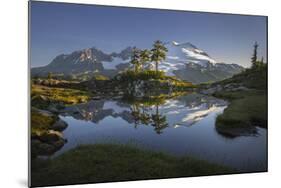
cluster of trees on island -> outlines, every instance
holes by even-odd
[[[131,59],[130,63],[134,66],[134,69],[135,73],[139,73],[142,69],[143,70],[144,65],[149,62],[155,62],[155,71],[158,72],[158,64],[162,61],[166,59],[166,54],[168,51],[168,50],[160,40],[158,40],[154,42],[153,47],[151,50],[146,49],[142,50],[135,47],[133,48],[132,53]]]

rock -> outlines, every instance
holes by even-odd
[[[222,91],[223,87],[221,85],[217,85],[216,88],[216,92]]]
[[[49,131],[49,132],[42,135],[35,139],[31,139],[31,149],[32,157],[35,157],[39,155],[50,155],[54,153],[60,149],[67,141],[66,140],[62,138],[62,136],[59,132],[55,131]]]
[[[226,137],[233,138],[241,136],[257,136],[255,135],[259,132],[257,132],[257,128],[253,126],[245,128],[220,128],[216,126],[216,129],[218,133]]]
[[[32,139],[31,142],[31,153],[33,157],[35,157],[39,155],[49,155],[55,152],[56,150],[55,146],[53,146],[53,145],[42,142],[41,141],[36,139]]]
[[[223,86],[219,84],[218,85],[214,85],[211,87],[205,87],[205,89],[201,89],[199,92],[202,94],[209,95],[213,95],[215,93],[222,91],[246,91],[251,89],[248,88],[241,85],[243,84],[234,83],[231,83],[227,84]]]
[[[57,103],[50,103],[50,104],[47,109],[49,111],[54,113],[58,113],[65,108],[64,104],[61,102]]]
[[[53,143],[49,144],[50,143],[41,142],[40,140],[36,139],[32,139],[31,142],[31,153],[32,157],[35,157],[39,155],[51,155],[60,149],[65,143],[65,141],[63,140],[59,140]]]
[[[59,111],[54,104],[51,104],[50,107],[49,105],[47,109],[51,112],[58,113]]]
[[[40,95],[37,95],[33,97],[32,98],[31,100],[32,106],[39,107],[47,108],[49,106],[50,102],[48,98],[44,96]]]
[[[232,88],[231,91],[246,91],[251,90],[249,88],[242,86],[238,86],[240,87]]]
[[[91,98],[93,99],[91,100],[100,100],[101,98],[101,96],[96,96]]]
[[[217,85],[215,85],[211,87],[206,87],[209,89],[204,89],[198,92],[202,93],[200,94],[210,95],[215,94],[213,93],[219,92],[223,90],[223,87],[219,84]]]
[[[114,96],[111,98],[117,100],[122,98],[122,96]]]
[[[210,95],[214,94],[216,92],[216,88],[208,88],[210,89],[201,90],[200,92],[201,94]]]
[[[59,140],[57,141],[52,144],[57,150],[61,148],[66,142],[65,140]]]
[[[38,154],[41,155],[48,155],[53,154],[56,150],[55,146],[51,145],[52,144],[43,143],[39,145],[38,146]]]
[[[68,126],[66,122],[60,119],[59,120],[55,122],[52,126],[52,129],[56,131],[60,131],[60,132],[67,128],[67,126]]]
[[[40,141],[47,143],[52,143],[57,141],[61,139],[62,139],[62,135],[61,133],[57,131],[49,130],[49,131],[44,133],[41,135],[40,136]]]
[[[35,139],[32,138],[31,141],[31,146],[33,147],[34,146],[35,147],[43,142],[39,141],[41,140]]]

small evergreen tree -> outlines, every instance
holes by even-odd
[[[51,80],[53,76],[53,75],[50,71],[48,74],[48,80]]]
[[[47,77],[48,79],[48,84],[51,85],[51,80],[53,76],[54,75],[50,72],[49,72]]]
[[[141,52],[138,48],[134,47],[132,51],[132,54],[130,63],[133,64],[135,71],[135,73],[139,72],[140,67],[141,63],[140,58],[140,52]]]
[[[145,63],[146,63],[150,61],[151,59],[150,54],[151,56],[151,51],[150,51],[146,49],[144,51],[143,49],[140,53],[140,62],[142,67]]]
[[[256,68],[258,63],[257,60],[257,54],[258,44],[256,41],[254,45],[254,50],[253,54],[251,58],[252,67],[255,68]]]
[[[168,125],[166,118],[166,116],[160,114],[159,111],[159,106],[160,105],[156,104],[156,110],[155,114],[152,114],[151,118],[152,120],[152,124],[150,125],[154,126],[154,129],[157,134],[161,134],[163,129],[165,129]]]
[[[158,41],[155,41],[153,45],[153,49],[151,50],[152,52],[151,60],[155,62],[156,73],[157,71],[158,73],[158,66],[159,62],[160,62],[166,59],[166,52],[168,51],[167,49],[161,41],[157,40]]]
[[[264,59],[262,55],[261,62],[260,60],[261,64],[264,64]]]

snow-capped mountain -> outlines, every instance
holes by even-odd
[[[181,44],[174,41],[172,41],[166,45],[168,49],[167,61],[175,60],[183,62],[190,62],[199,64],[203,66],[205,66],[209,63],[215,64],[216,62],[215,60],[210,57],[207,53],[188,42],[186,43],[181,43]]]
[[[215,65],[216,61],[212,59],[209,55],[202,50],[198,49],[197,47],[190,43],[189,42],[185,43],[180,43],[173,41],[166,44],[168,51],[167,55],[166,60],[159,65],[160,70],[166,71],[165,72],[169,75],[173,76],[175,75],[174,71],[177,70],[183,69],[187,66],[185,65],[192,63],[197,64],[203,67],[207,67],[210,63]]]
[[[183,43],[172,41],[165,44],[168,50],[166,60],[160,63],[159,64],[159,69],[163,71],[168,75],[177,77],[184,80],[190,81],[194,83],[198,83],[221,80],[243,71],[243,67],[236,64],[232,64],[218,63],[210,56],[205,52],[189,42]],[[56,57],[54,59],[51,63],[43,67],[32,68],[32,76],[45,76],[50,72],[57,74],[62,74],[66,76],[75,75],[88,74],[94,72],[110,77],[114,76],[120,72],[130,68],[130,63],[129,63],[132,51],[132,47],[128,47],[120,52],[118,53],[106,53],[94,47],[86,49],[72,52],[73,53],[67,55],[63,54]],[[152,63],[147,67],[154,68],[154,63]]]

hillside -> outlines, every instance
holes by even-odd
[[[223,114],[219,115],[216,120],[216,130],[220,133],[226,136],[233,137],[247,135],[255,135],[259,132],[257,127],[267,128],[267,113],[268,109],[267,102],[268,98],[267,93],[267,65],[254,69],[248,69],[241,73],[236,75],[231,78],[213,84],[207,85],[201,85],[201,93],[212,95],[216,97],[225,99],[229,101],[230,103],[226,109],[225,109]]]

